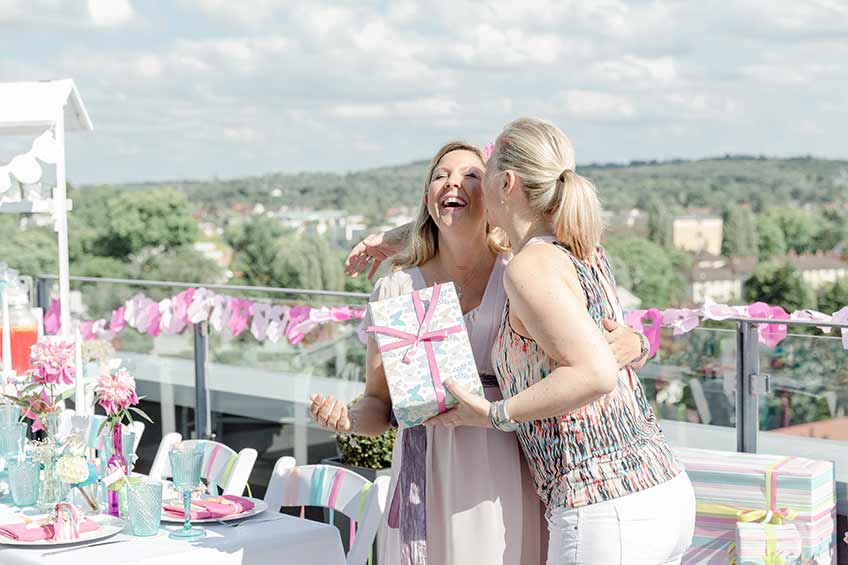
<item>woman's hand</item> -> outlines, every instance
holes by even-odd
[[[642,350],[642,344],[638,333],[625,325],[620,325],[610,319],[604,318],[603,321],[604,327],[607,331],[604,336],[620,368],[624,368],[630,365],[641,356]]]
[[[352,424],[348,410],[344,403],[330,395],[325,397],[319,394],[311,394],[311,411],[313,419],[321,426],[326,429],[340,433],[350,433],[352,430]]]
[[[471,393],[466,387],[451,380],[444,383],[445,387],[459,402],[457,406],[446,412],[424,422],[424,426],[441,425],[452,427],[460,426],[492,427],[488,417],[490,402],[484,398]]]

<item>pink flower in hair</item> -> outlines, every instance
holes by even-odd
[[[494,144],[493,143],[489,143],[485,146],[484,150],[484,154],[486,159],[488,160],[491,156],[493,152],[494,148]]]
[[[50,384],[62,384],[69,385],[74,383],[75,367],[74,343],[65,341],[58,341],[43,339],[32,346],[30,354],[33,381],[41,385]]]
[[[101,375],[98,379],[96,384],[95,391],[99,398],[99,403],[104,409],[109,416],[126,410],[129,406],[138,404],[139,399],[136,393],[136,385],[135,381],[126,368],[122,367],[113,373]]]

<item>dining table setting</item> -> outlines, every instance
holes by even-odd
[[[340,565],[346,562],[340,534],[334,526],[280,513],[280,508],[269,508],[263,499],[240,495],[245,488],[250,495],[248,480],[252,467],[233,472],[238,456],[228,447],[210,440],[162,441],[157,458],[163,455],[166,472],[152,477],[134,471],[140,420],[153,421],[139,409],[134,377],[119,363],[102,363],[92,381],[94,395],[88,398],[79,343],[44,337],[31,347],[29,368],[24,375],[12,375],[4,368],[0,385],[0,561],[3,565],[83,563],[200,564],[263,564],[279,561],[284,555],[287,563]],[[239,487],[218,493],[231,476],[241,473]],[[65,410],[64,401],[75,392],[75,410]]]

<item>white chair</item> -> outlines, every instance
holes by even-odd
[[[244,492],[257,457],[257,450],[250,448],[245,448],[237,453],[232,449],[221,443],[210,440],[185,440],[184,444],[190,447],[202,444],[205,452],[203,464],[202,478],[206,481],[209,493],[215,495],[220,494],[241,496]],[[171,477],[170,463],[168,453],[174,445],[182,441],[182,436],[178,433],[168,433],[161,441],[149,473],[150,479],[161,480]],[[217,493],[219,487],[223,492]]]
[[[264,499],[271,511],[277,511],[282,507],[301,507],[301,517],[305,506],[323,507],[330,509],[330,523],[333,523],[334,511],[339,510],[351,520],[350,548],[347,557],[347,565],[365,565],[368,561],[387,501],[390,480],[388,476],[379,477],[372,483],[360,475],[344,468],[326,465],[310,465],[297,467],[294,457],[282,457],[276,462]]]

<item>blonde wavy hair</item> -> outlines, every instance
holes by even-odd
[[[393,260],[393,266],[397,270],[420,266],[433,258],[438,252],[438,228],[422,198],[418,214],[409,234],[406,249]],[[468,151],[474,153],[484,166],[487,160],[479,148],[462,141],[451,141],[442,146],[433,157],[424,180],[424,192],[428,190],[434,171],[444,157],[448,154],[455,151]],[[486,223],[487,243],[491,251],[496,254],[510,249],[507,239],[501,230]]]
[[[524,194],[531,209],[550,220],[558,241],[566,246],[580,259],[588,260],[600,244],[603,228],[601,205],[594,186],[589,180],[575,173],[575,155],[573,145],[567,136],[555,126],[543,120],[532,118],[522,118],[507,124],[497,139],[493,150],[497,173],[512,170],[521,178]]]

